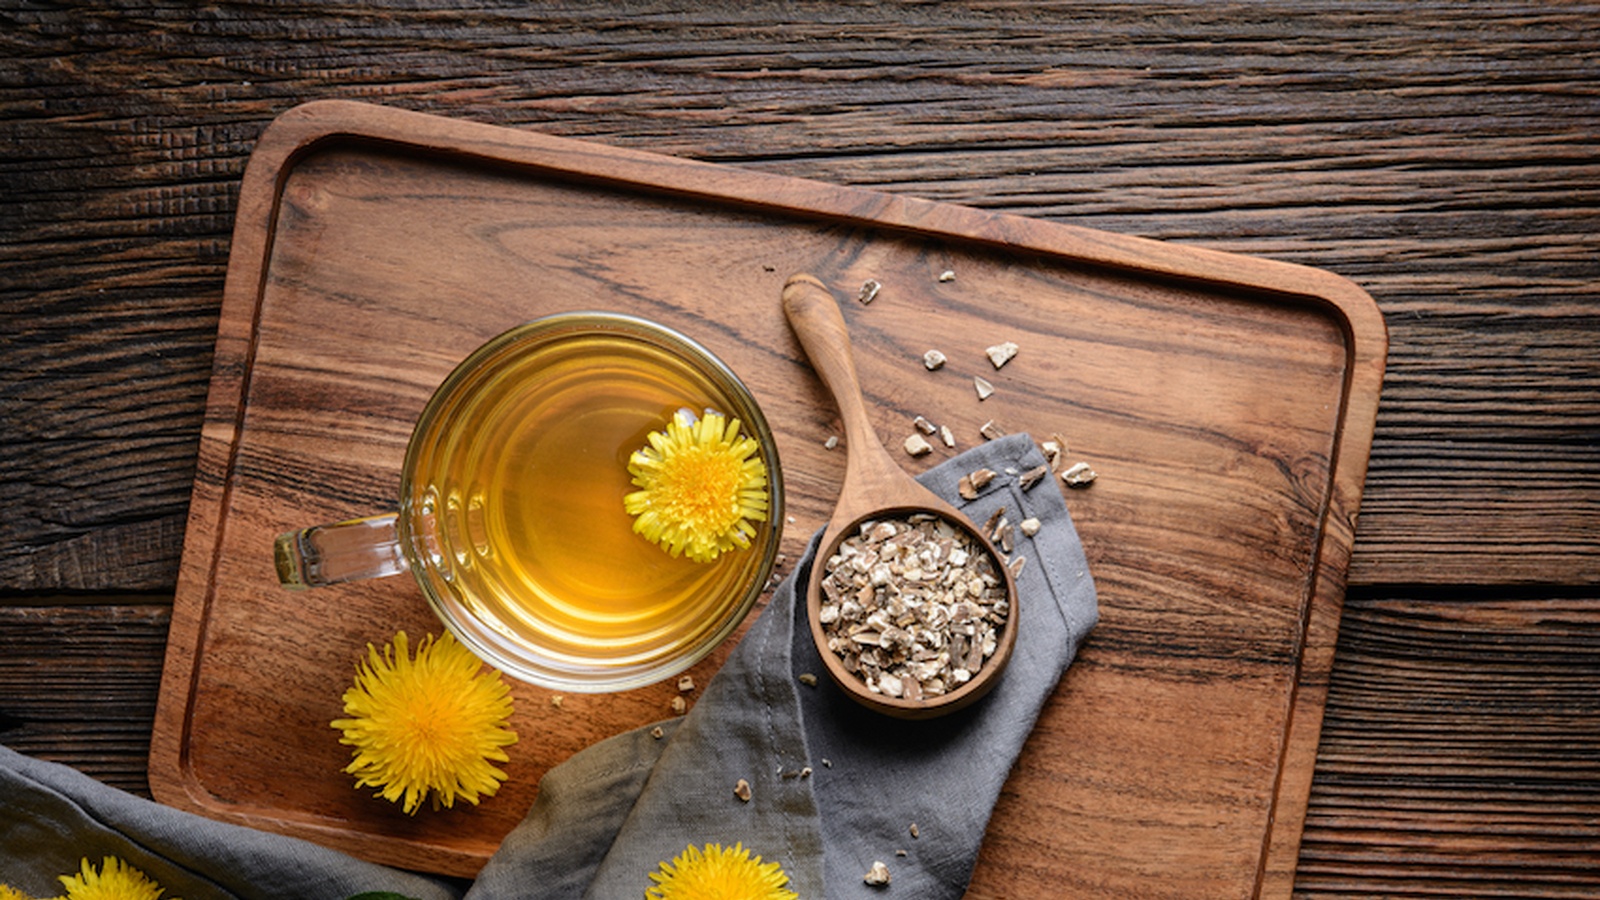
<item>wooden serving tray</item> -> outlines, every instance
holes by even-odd
[[[380,862],[459,875],[474,874],[530,806],[545,771],[595,740],[668,716],[675,683],[610,695],[565,696],[518,684],[511,780],[483,805],[405,816],[342,774],[349,754],[330,725],[366,643],[439,630],[414,583],[403,577],[296,594],[277,587],[270,546],[279,531],[390,509],[409,427],[434,386],[475,345],[516,323],[557,311],[592,307],[644,315],[696,337],[745,378],[776,430],[789,504],[785,573],[835,504],[845,455],[824,448],[836,415],[783,319],[778,292],[788,274],[809,270],[840,294],[879,435],[896,448],[919,414],[952,428],[962,449],[978,442],[985,422],[1042,439],[1058,432],[1100,480],[1067,496],[1101,594],[1102,620],[1042,715],[995,812],[969,896],[1289,897],[1386,350],[1385,324],[1370,297],[1349,282],[1320,270],[348,102],[317,102],[287,112],[261,138],[244,177],[150,765],[152,789],[161,801],[213,817],[312,839]],[[1022,349],[997,373],[983,350],[1005,340]],[[852,299],[868,278],[884,285],[870,306]],[[918,472],[955,452],[941,448],[904,466]],[[692,671],[702,685],[725,656],[726,647]],[[920,363],[931,347],[950,358],[936,373]],[[972,376],[992,380],[996,394],[980,402]]]

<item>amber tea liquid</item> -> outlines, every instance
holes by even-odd
[[[668,351],[626,335],[599,334],[565,338],[536,348],[504,351],[451,391],[415,446],[404,521],[439,569],[435,584],[498,639],[529,649],[557,668],[577,672],[646,666],[677,653],[724,625],[729,607],[739,605],[753,580],[764,576],[761,545],[774,523],[759,523],[755,548],[725,553],[709,564],[673,557],[632,530],[633,518],[624,511],[623,497],[634,489],[626,463],[651,432],[664,429],[678,408],[714,409],[749,422],[730,401],[720,385]]]

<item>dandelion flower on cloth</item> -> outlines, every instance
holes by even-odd
[[[692,845],[670,862],[661,862],[660,871],[648,874],[655,885],[646,890],[646,900],[797,900],[798,895],[786,887],[788,879],[778,863],[762,863],[760,856],[752,857],[740,842],[731,849],[717,844],[706,844],[703,852]]]
[[[61,876],[60,880],[66,890],[65,900],[157,900],[163,896],[164,889],[144,874],[117,857],[106,857],[100,870],[96,871],[87,858],[82,860],[80,874],[72,876]]]
[[[634,485],[642,489],[624,497],[625,510],[636,518],[632,529],[675,556],[684,555],[697,562],[710,562],[727,550],[749,548],[755,531],[752,521],[766,521],[769,504],[767,467],[759,455],[760,443],[755,438],[740,435],[740,421],[709,410],[700,419],[687,409],[678,411],[664,432],[653,432],[648,436],[649,446],[634,452],[627,465]]]
[[[9,885],[0,884],[0,900],[39,900],[29,895]]]
[[[513,709],[509,691],[497,671],[480,672],[482,662],[448,633],[438,640],[425,636],[412,659],[403,630],[380,652],[369,644],[367,660],[358,666],[354,685],[343,694],[345,717],[330,723],[344,732],[340,742],[354,747],[352,763],[344,770],[357,776],[356,787],[379,787],[379,797],[402,804],[405,813],[414,813],[423,799],[431,799],[434,808],[452,806],[458,796],[476,805],[480,796],[493,796],[507,775],[491,763],[508,761],[504,748],[518,740],[507,724]]]

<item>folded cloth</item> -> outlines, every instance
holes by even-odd
[[[1098,615],[1092,578],[1058,484],[1051,478],[1024,491],[1015,475],[1045,463],[1030,436],[1012,435],[968,451],[921,475],[922,482],[980,524],[1001,506],[1012,523],[1035,517],[1042,525],[1030,539],[1018,532],[1015,554],[1028,558],[1018,579],[1018,639],[1002,681],[977,704],[942,718],[916,722],[888,718],[859,706],[828,681],[810,633],[803,598],[818,538],[675,731],[655,740],[644,729],[590,747],[547,774],[532,810],[481,873],[467,900],[511,900],[537,883],[540,897],[604,900],[641,896],[650,873],[691,846],[740,844],[767,862],[780,862],[800,898],[881,897],[863,878],[876,861],[886,863],[895,895],[930,900],[960,897],[966,889],[994,802],[1045,700],[1050,696]],[[976,500],[962,501],[957,489],[961,476],[986,466],[999,474]],[[748,802],[733,793],[741,778],[751,787]],[[814,687],[801,682],[804,672],[819,675]]]
[[[1059,487],[1051,478],[1024,492],[1015,476],[1044,462],[1029,436],[1016,434],[965,452],[922,475],[920,480],[980,524],[1001,506],[1012,523],[1035,517],[1042,525],[1031,538],[1018,533],[1015,554],[1028,558],[1018,579],[1017,643],[1003,679],[991,693],[970,708],[921,723],[891,719],[859,707],[828,681],[805,619],[803,596],[818,537],[687,715],[597,743],[546,773],[535,804],[465,892],[465,900],[611,900],[642,897],[653,873],[692,846],[737,844],[784,869],[791,889],[806,899],[882,896],[863,879],[875,861],[887,864],[894,895],[939,900],[964,894],[994,802],[1037,716],[1097,618],[1096,591]],[[293,897],[302,900],[340,900],[362,892],[386,891],[421,900],[462,897],[459,885],[365,863],[306,842],[207,820],[118,792],[64,767],[0,749],[0,882],[45,897],[60,893],[55,875],[74,873],[82,857],[119,856],[183,899]],[[961,475],[986,467],[1001,473],[976,500],[962,501],[956,488]],[[740,779],[750,786],[747,800],[734,795]],[[819,675],[813,686],[799,679],[805,672]]]
[[[391,892],[420,900],[457,900],[464,890],[461,886],[372,864],[305,841],[210,820],[113,789],[69,767],[32,758],[0,746],[0,882],[33,897],[59,897],[63,892],[58,876],[79,874],[83,858],[99,869],[105,857],[117,857],[161,885],[164,898],[266,900],[341,900],[365,892]]]

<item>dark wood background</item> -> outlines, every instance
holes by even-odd
[[[1376,298],[1390,323],[1390,356],[1297,881],[1297,896],[1579,897],[1600,894],[1600,5],[1569,3],[824,3],[628,4],[58,4],[0,0],[0,521],[0,742],[144,793],[148,742],[240,176],[254,140],[274,116],[305,100],[342,97],[1309,264],[1352,278]]]

